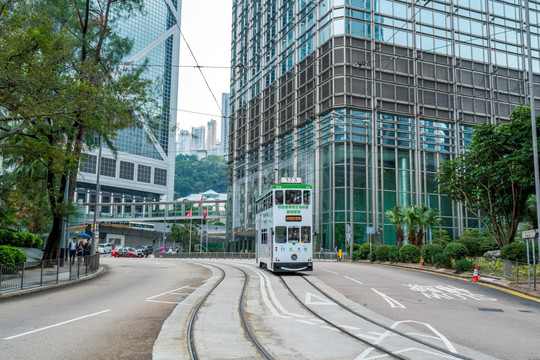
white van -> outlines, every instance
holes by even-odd
[[[99,244],[99,252],[100,254],[105,253],[111,253],[112,249],[112,247],[110,243],[105,243],[103,244]]]

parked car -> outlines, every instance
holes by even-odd
[[[119,257],[118,256],[119,251],[123,249],[123,247],[117,247],[119,248],[112,249],[111,254],[111,256],[115,257]]]
[[[135,249],[130,247],[125,247],[127,248],[123,248],[119,249],[117,255],[116,253],[116,257],[141,257],[143,256],[141,252],[139,252]]]
[[[112,251],[112,245],[108,243],[103,243],[105,244],[100,244],[99,243],[98,250],[100,254],[105,253],[111,253]]]
[[[147,256],[152,254],[153,252],[153,246],[151,245],[142,245],[144,246],[140,246],[137,250],[141,252],[144,255],[142,256]]]

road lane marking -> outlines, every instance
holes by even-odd
[[[321,270],[334,274],[339,274],[336,272],[324,269]]]
[[[350,280],[358,283],[359,284],[363,285],[363,283],[359,281],[354,279],[347,276],[344,277]]]
[[[59,326],[66,324],[86,318],[98,315],[111,311],[111,309],[107,309],[109,310],[106,310],[91,314],[80,317],[70,320],[59,323],[45,327],[27,332],[9,337],[3,339],[5,340],[9,340],[23,336],[38,332],[44,330]]]
[[[371,290],[372,290],[383,297],[383,299],[389,303],[392,308],[397,308],[397,307],[405,309],[407,308],[401,304],[397,301],[386,295],[372,288]]]
[[[337,306],[337,304],[329,300],[308,292],[306,292],[305,304],[308,305],[332,305]],[[312,301],[313,298],[320,300],[318,301]]]
[[[149,297],[146,299],[147,301],[160,296],[166,295],[179,290],[187,288],[189,286],[183,286],[183,287],[176,289],[171,290],[154,296],[150,297]]]
[[[167,301],[151,300],[145,300],[148,302],[158,303],[173,304],[178,304],[181,302],[171,302]]]

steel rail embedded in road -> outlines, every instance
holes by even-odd
[[[244,273],[245,279],[244,285],[242,291],[241,298],[239,304],[239,312],[242,319],[243,325],[245,330],[249,336],[252,341],[256,346],[264,357],[269,360],[273,359],[268,353],[264,347],[257,341],[250,328],[245,315],[244,308],[245,296],[247,288],[248,280],[248,276],[247,272],[243,269],[233,266]]]
[[[297,302],[304,308],[312,314],[329,325],[333,327],[356,340],[364,344],[374,348],[396,359],[403,360],[407,360],[407,358],[397,355],[383,347],[372,343],[353,334],[323,317],[318,314],[311,309],[300,300],[292,290],[281,275],[279,277],[285,287]],[[343,305],[337,304],[343,307]],[[323,294],[325,293],[321,291]]]
[[[250,328],[245,314],[244,307],[248,282],[249,278],[247,272],[242,268],[229,264],[225,264],[225,266],[231,267],[242,272],[244,276],[244,283],[243,285],[238,308],[239,315],[242,321],[242,326],[249,338],[263,357],[269,360],[273,359],[266,349],[259,343]],[[220,280],[209,290],[205,296],[201,298],[191,316],[188,329],[188,344],[191,358],[195,360],[199,359],[196,349],[193,329],[198,312],[202,305],[224,279],[226,275],[225,271],[221,267],[211,264],[205,263],[205,264],[219,269],[222,273]]]
[[[426,342],[411,336],[398,330],[394,329],[367,317],[351,309],[321,289],[307,278],[305,275],[300,276],[314,288],[329,299],[342,308],[360,318],[384,329],[397,335],[408,339],[435,350],[452,356],[459,359],[467,360],[471,360],[470,358],[457,354],[448,350]],[[349,333],[345,330],[333,324],[331,325],[336,327],[342,331],[380,350],[388,353],[388,350],[380,348],[375,345],[368,342]],[[326,322],[330,323],[316,314],[304,304],[293,294],[297,300],[305,306],[308,310]],[[390,353],[391,355],[400,359],[397,355]],[[282,279],[281,279],[284,283],[286,282]]]
[[[224,271],[218,267],[218,268],[222,273],[220,280],[207,292],[205,296],[200,299],[195,309],[192,314],[191,318],[189,322],[188,331],[188,345],[190,353],[192,359],[200,359],[198,358],[194,342],[193,334],[193,330],[196,316],[200,308],[205,301],[208,297],[216,288],[223,280],[226,276]]]

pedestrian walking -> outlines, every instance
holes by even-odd
[[[77,251],[77,245],[76,238],[73,238],[71,243],[69,245],[69,257],[72,265],[74,263]]]

